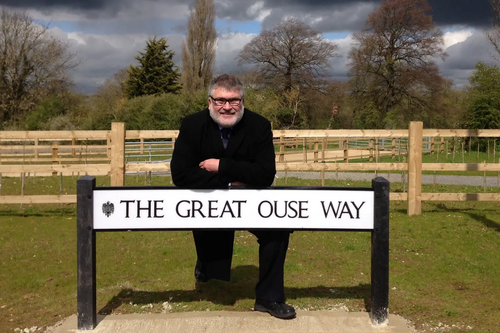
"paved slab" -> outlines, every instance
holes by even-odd
[[[255,312],[240,312],[219,311],[215,312],[196,312],[157,314],[138,314],[120,315],[98,316],[98,324],[93,331],[77,331],[77,319],[76,315],[69,317],[59,326],[53,328],[52,333],[94,332],[99,333],[162,333],[169,332],[196,333],[200,332],[209,333],[309,333],[369,333],[373,332],[382,333],[410,333],[415,332],[402,317],[395,315],[390,315],[388,325],[372,326],[368,313],[358,312],[330,311],[297,311],[297,318],[290,320],[282,320],[274,318],[265,313]]]

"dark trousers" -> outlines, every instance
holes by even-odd
[[[289,242],[290,231],[272,230],[248,230],[257,237],[259,245],[259,280],[256,286],[256,298],[264,300],[281,302],[285,302],[284,283],[284,264]],[[228,281],[230,277],[231,262],[232,256],[234,237],[234,231],[203,231],[197,230],[193,232],[197,251],[198,259],[202,264],[206,274],[211,278],[219,279]]]

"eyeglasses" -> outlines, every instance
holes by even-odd
[[[242,100],[242,98],[234,98],[230,99],[220,98],[215,98],[211,96],[209,96],[214,102],[216,106],[223,106],[227,103],[232,106],[239,106]]]

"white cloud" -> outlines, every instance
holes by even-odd
[[[348,35],[348,36],[344,38],[334,39],[330,40],[339,46],[336,52],[338,54],[330,60],[331,69],[330,70],[331,76],[333,79],[342,81],[347,79],[347,66],[348,60],[347,55],[352,46],[353,42],[352,35]]]
[[[85,91],[91,91],[121,69],[136,63],[135,56],[144,49],[147,38],[155,34],[159,37],[167,37],[170,49],[176,52],[174,59],[177,66],[181,68],[181,44],[184,36],[179,34],[179,27],[184,27],[189,13],[189,5],[195,1],[183,2],[176,0],[161,1],[155,0],[124,0],[106,2],[102,10],[94,9],[86,11],[53,8],[49,11],[30,9],[29,14],[37,20],[58,23],[59,28],[54,28],[50,30],[62,40],[70,42],[72,51],[77,52],[82,62],[72,73],[75,83]],[[252,1],[248,0],[235,1],[229,0],[216,0],[218,18],[227,17],[229,22],[247,22],[251,20],[261,22],[264,28],[272,28],[281,18],[292,17],[302,19],[322,33],[345,32],[359,31],[367,17],[377,4],[373,2],[359,2],[355,5],[341,5],[333,7],[313,7],[297,4],[271,6],[263,0]],[[477,61],[491,62],[490,54],[494,52],[482,31],[464,28],[448,31],[444,35],[444,46],[449,56],[445,62],[437,62],[443,76],[454,79],[456,84],[460,85],[466,82]],[[240,51],[256,34],[230,32],[219,35],[216,57],[215,73],[236,72],[242,70],[237,64],[237,56]],[[341,39],[332,39],[339,47],[338,56],[332,59],[331,77],[345,80],[347,69],[347,55],[353,43],[351,35]]]
[[[251,6],[247,9],[247,14],[251,17],[255,17],[255,20],[261,22],[271,13],[271,10],[267,9],[263,9],[264,5],[264,1],[257,1]]]
[[[228,32],[230,33],[225,33],[219,36],[217,48],[217,53],[221,53],[232,52],[241,50],[249,41],[258,35],[256,34],[250,34],[238,32]]]
[[[117,17],[119,20],[128,19],[145,19],[150,18],[177,19],[188,18],[190,11],[187,3],[179,4],[168,1],[142,0],[144,1],[133,1],[129,7],[123,8],[119,11]]]
[[[86,45],[86,44],[85,40],[81,37],[79,33],[68,33],[67,36],[69,40],[73,40],[76,41],[77,44]]]
[[[136,63],[135,57],[139,51],[143,52],[148,35],[139,33],[135,34],[113,34],[107,35],[87,34],[79,32],[67,33],[56,28],[50,30],[64,41],[70,41],[72,45],[72,51],[77,53],[82,62],[72,73],[76,84],[85,92],[92,91],[115,73],[124,68]],[[460,87],[467,83],[468,79],[478,60],[493,63],[490,55],[493,50],[483,33],[477,31],[470,35],[467,30],[447,34],[446,38],[448,57],[443,63],[440,59],[437,63],[443,76],[454,79],[455,87]],[[243,47],[257,35],[238,32],[230,32],[219,35],[214,72],[218,74],[230,72],[238,72],[245,68],[238,67],[236,58]],[[338,56],[331,60],[331,78],[339,80],[345,80],[347,71],[347,55],[353,43],[352,34],[340,39],[332,39],[339,47],[337,51]],[[157,37],[167,37],[170,48],[176,52],[174,60],[178,67],[182,66],[180,56],[181,44],[184,36],[177,34]]]
[[[41,11],[36,9],[31,9],[26,11],[30,16],[37,20],[40,20],[48,22],[53,21],[64,21],[79,22],[84,20],[85,18],[84,16],[73,13],[67,11],[54,9],[49,14],[45,11]]]
[[[494,53],[494,48],[486,37],[483,31],[476,30],[469,36],[465,38],[466,34],[462,34],[463,41],[458,42],[448,47],[446,50],[449,56],[444,61],[438,60],[436,61],[442,75],[447,78],[453,79],[454,85],[458,88],[462,87],[468,83],[468,80],[476,65],[480,61],[492,66],[496,63],[492,56]]]
[[[49,12],[45,10],[34,9],[30,9],[26,12],[35,19],[46,21],[54,21],[87,22],[107,20],[148,19],[172,19],[187,18],[189,14],[189,8],[188,3],[181,1],[169,1],[144,0],[140,1],[133,1],[113,3],[109,2],[108,5],[101,8],[88,9],[87,11],[80,11],[76,9],[70,10],[71,7],[63,8],[52,8]]]
[[[214,71],[217,74],[232,72],[237,72],[239,69],[236,58],[241,50],[249,41],[257,35],[255,34],[237,33],[229,32],[231,33],[226,33],[219,36],[216,54],[216,59]]]
[[[70,42],[70,52],[76,52],[80,63],[71,73],[74,81],[78,88],[77,92],[92,92],[114,74],[120,70],[127,67],[131,64],[137,65],[136,57],[139,51],[143,51],[146,45],[146,41],[150,37],[146,34],[131,34],[125,35],[119,34],[101,35],[78,32],[66,33],[58,28],[54,28],[50,31],[62,40]],[[158,38],[164,37],[168,39],[169,49],[175,51],[174,61],[177,67],[181,67],[181,54],[180,52],[183,35],[169,35],[167,36],[158,36]]]
[[[451,32],[451,31],[446,32],[443,36],[444,42],[444,48],[446,49],[451,46],[465,41],[468,38],[473,35],[473,31],[471,30],[462,30],[460,31],[455,31]]]

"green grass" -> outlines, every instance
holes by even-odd
[[[76,194],[76,186],[77,176],[69,176],[61,178],[58,176],[54,177],[26,177],[25,182],[24,195],[39,195]],[[496,193],[500,192],[500,187],[469,186],[457,185],[424,184],[422,187],[422,193]],[[135,175],[130,175],[125,178],[125,186],[146,186],[150,185],[173,186],[171,178],[167,176],[151,176],[147,173],[142,172]],[[319,175],[317,179],[301,179],[294,177],[283,177],[277,178],[274,185],[287,186],[321,186],[321,178]],[[21,195],[22,191],[22,182],[20,178],[8,177],[2,179],[1,195]],[[370,187],[372,183],[365,181],[342,180],[330,179],[325,179],[325,186],[333,186],[342,187],[347,186]],[[405,185],[400,182],[393,182],[391,185],[391,192],[406,192],[408,189],[408,184]],[[110,186],[110,177],[96,177],[96,186]],[[388,177],[388,172],[379,171],[378,175],[382,177]],[[390,173],[395,174],[392,170]]]
[[[497,332],[500,325],[498,291],[500,287],[500,216],[495,202],[423,203],[423,215],[410,217],[406,213],[406,202],[391,202],[390,221],[390,311],[411,320],[418,329],[437,332],[440,325],[449,325],[447,332]],[[227,310],[246,311],[253,306],[254,288],[258,275],[257,260],[258,248],[255,237],[248,232],[240,231],[236,234],[232,276],[232,282],[211,281],[205,284],[196,284],[193,277],[195,251],[191,233],[183,231],[109,232],[97,234],[97,310],[102,314],[162,312],[166,311]],[[12,332],[16,328],[50,325],[76,312],[76,218],[75,205],[39,205],[35,206],[3,205],[0,210],[0,332]],[[285,285],[288,302],[301,309],[324,309],[347,308],[352,311],[368,311],[370,304],[370,234],[365,232],[311,232],[297,231],[292,234],[285,269]],[[60,192],[59,177],[37,178],[26,182],[35,186],[29,191],[43,190],[52,194]],[[10,179],[3,178],[2,194],[18,191],[18,183],[11,189]],[[318,186],[317,180],[290,179],[297,186]],[[342,186],[369,186],[368,182],[332,182],[327,185]],[[149,183],[149,178],[126,177],[129,185]],[[152,177],[152,184],[170,185],[169,177]],[[64,178],[63,191],[74,191],[74,181]],[[109,184],[109,178],[98,178],[98,185]],[[458,189],[469,191],[474,190],[463,186]],[[458,190],[442,187],[449,192]],[[277,185],[283,185],[281,178]]]

